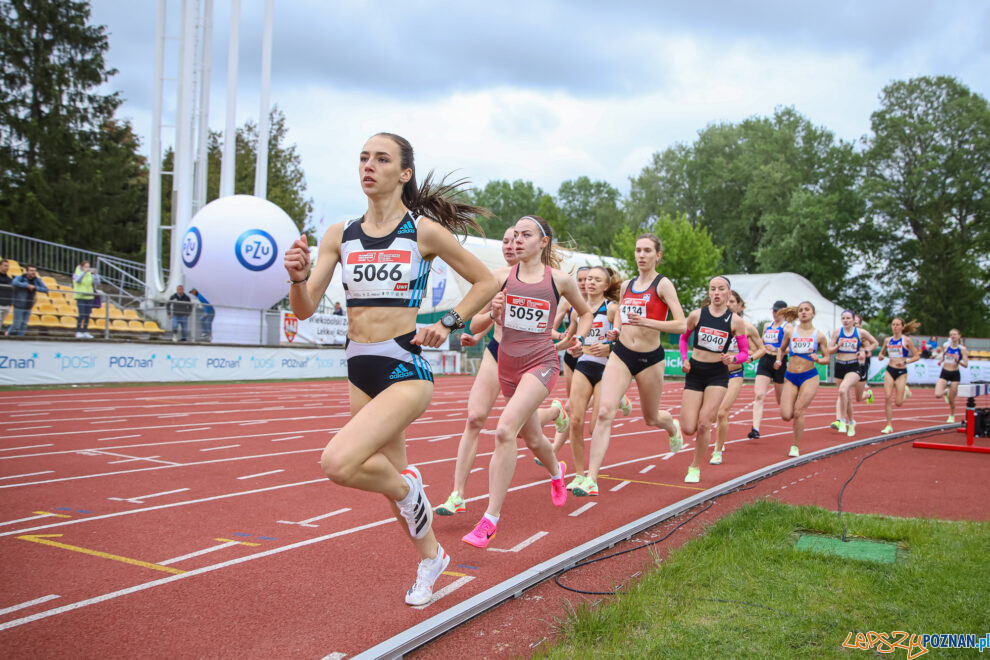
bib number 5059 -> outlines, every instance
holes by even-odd
[[[370,281],[399,281],[402,276],[400,264],[382,264],[378,265],[374,264],[368,264],[364,265],[359,265],[354,268],[353,277],[353,282]]]
[[[508,308],[508,314],[510,318],[515,318],[528,321],[538,321],[542,319],[544,314],[543,310],[530,308],[525,308],[513,305]]]

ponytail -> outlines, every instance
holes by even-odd
[[[413,150],[408,140],[392,133],[383,132],[376,135],[390,138],[400,149],[400,168],[412,170],[412,176],[403,184],[401,198],[404,205],[415,215],[423,215],[432,219],[452,233],[466,236],[470,229],[484,237],[485,233],[473,217],[477,216],[491,217],[492,213],[487,209],[457,201],[464,187],[469,183],[467,179],[459,179],[447,184],[447,175],[443,176],[438,183],[434,181],[434,171],[429,172],[421,186],[417,186]]]
[[[904,322],[903,318],[899,317],[894,318],[901,320],[903,325],[902,334],[905,335],[910,335],[916,333],[920,326],[920,322],[915,319],[909,322]]]
[[[603,265],[591,266],[592,270],[596,269],[602,271],[606,277],[606,287],[604,293],[605,299],[614,302],[618,301],[619,295],[621,289],[622,281],[621,277],[610,267]]]
[[[785,321],[790,322],[795,321],[798,317],[798,306],[790,306],[782,309],[777,312]]]

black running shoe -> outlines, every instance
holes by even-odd
[[[748,433],[747,437],[750,439],[756,439],[760,438],[760,434],[758,430],[756,428],[752,428],[750,432]]]

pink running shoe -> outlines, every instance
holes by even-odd
[[[464,536],[461,540],[466,543],[479,548],[486,548],[490,541],[496,535],[497,527],[487,517],[482,516],[481,520],[471,532]]]
[[[556,479],[551,479],[551,496],[553,504],[559,507],[565,504],[567,497],[567,491],[564,479],[566,471],[566,463],[560,460],[559,465],[560,476]]]

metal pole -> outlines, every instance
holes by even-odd
[[[209,103],[212,53],[213,13],[213,0],[204,0],[204,11],[203,15],[201,49],[198,66],[200,67],[200,81],[198,111],[198,145],[195,168],[195,183],[193,205],[193,214],[205,205],[207,197],[209,130]]]
[[[161,267],[161,239],[160,235],[161,217],[161,120],[162,110],[164,55],[166,12],[166,0],[158,0],[155,46],[152,121],[151,133],[147,213],[145,275],[145,295],[150,298],[161,294],[165,289]]]
[[[271,73],[272,43],[272,35],[274,0],[266,0],[263,28],[261,82],[261,93],[254,195],[263,199],[267,199],[267,176],[268,158],[270,85]]]
[[[239,42],[240,0],[231,0],[231,10],[227,65],[226,118],[225,124],[223,153],[221,162],[220,197],[234,195],[234,186],[236,163],[236,125],[236,108]]]

